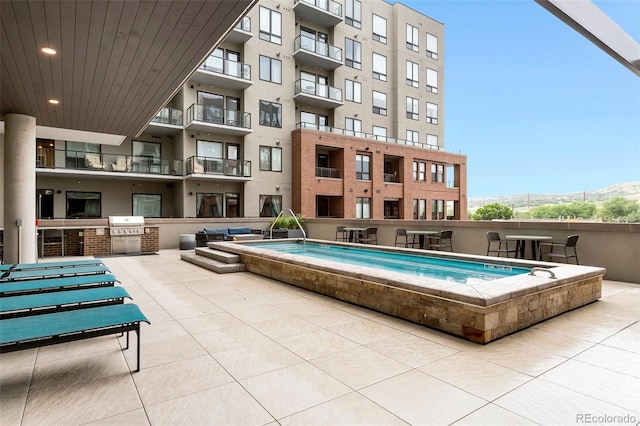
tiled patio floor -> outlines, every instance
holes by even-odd
[[[628,424],[640,422],[640,285],[605,281],[602,300],[482,347],[448,335],[248,273],[218,275],[179,260],[179,250],[165,250],[156,255],[104,258],[108,265],[153,324],[142,324],[141,372],[130,374],[135,367],[135,346],[124,352],[119,348],[125,340],[107,337],[0,355],[0,422],[1,426],[58,424],[195,425],[355,425],[444,424],[473,425],[594,424],[594,416],[611,416],[595,423],[612,423],[613,416],[628,416]]]

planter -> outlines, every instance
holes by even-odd
[[[288,229],[288,238],[302,238],[304,237],[303,233],[301,229]]]

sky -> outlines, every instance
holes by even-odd
[[[591,191],[622,182],[640,181],[640,78],[532,0],[402,0],[403,4],[445,24],[445,88],[444,92],[445,144],[447,151],[467,155],[468,198],[521,194],[546,194]],[[636,40],[640,42],[640,0],[594,0],[595,4]]]

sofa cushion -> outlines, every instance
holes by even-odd
[[[248,234],[251,234],[251,228],[249,227],[235,227],[233,228],[228,228],[228,235]]]
[[[202,230],[206,233],[211,234],[221,234],[228,235],[227,228],[205,228]]]

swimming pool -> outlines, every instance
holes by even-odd
[[[221,251],[226,256],[235,255],[248,271],[305,289],[443,331],[477,343],[487,343],[523,329],[552,317],[600,299],[604,268],[579,265],[542,262],[383,246],[375,246],[307,239],[306,248],[302,240],[289,239],[285,242],[281,240],[209,243],[208,248],[196,249],[195,253],[213,257]],[[404,262],[407,258],[419,257],[444,265],[464,265],[467,270],[482,267],[482,275],[491,272],[505,275],[488,280],[468,277],[459,280],[401,272],[378,267],[384,262],[366,257],[386,258],[387,263]],[[330,260],[306,255],[318,245],[323,253],[334,252],[339,254]],[[361,258],[361,264],[349,264],[342,261],[355,252]]]
[[[283,253],[298,255],[323,260],[336,261],[354,266],[373,266],[383,270],[411,275],[419,277],[426,277],[467,284],[493,280],[517,275],[529,273],[530,268],[520,267],[495,263],[430,257],[420,254],[390,251],[383,251],[364,247],[340,246],[322,243],[308,243],[304,244],[293,241],[272,243],[255,243],[250,245],[253,247],[262,248]]]

